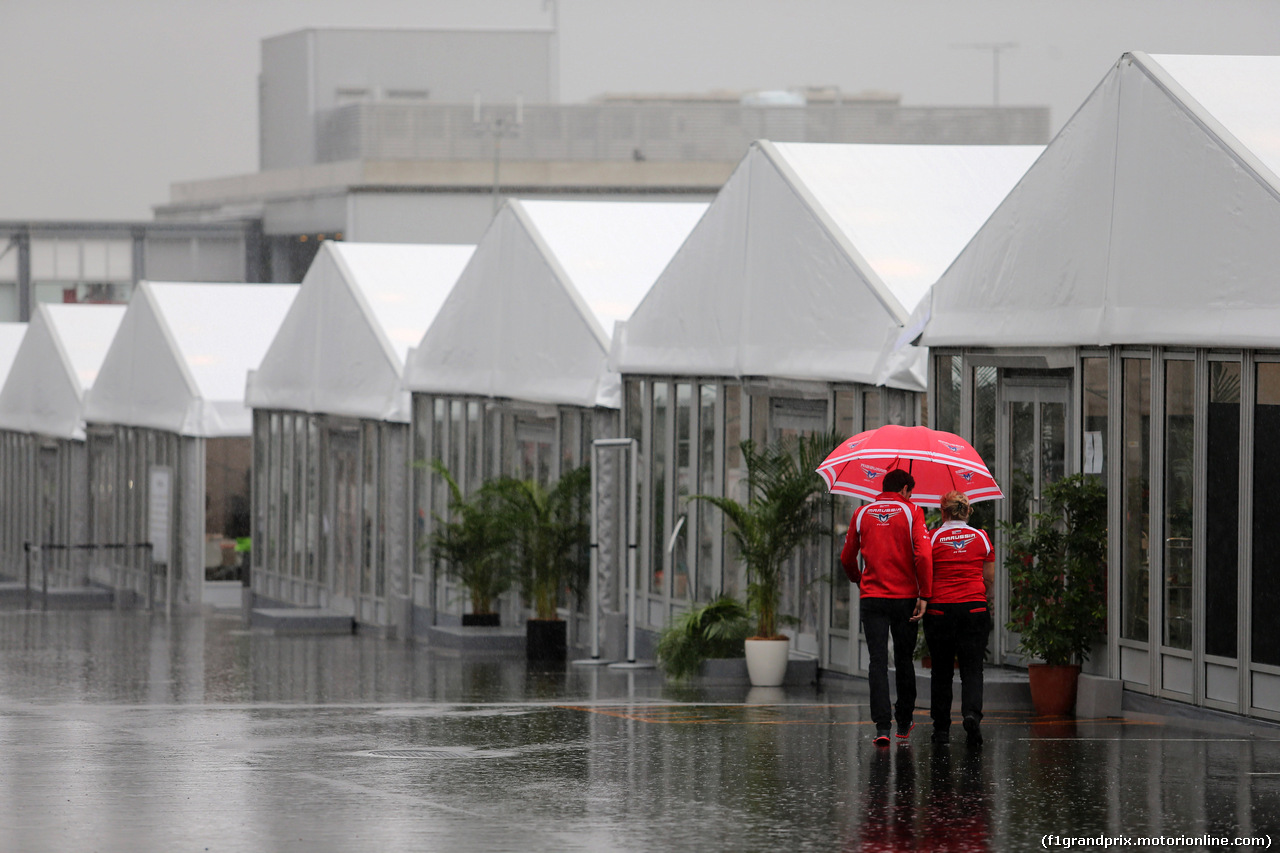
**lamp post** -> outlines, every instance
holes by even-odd
[[[523,122],[523,110],[522,97],[517,97],[514,115],[482,111],[479,93],[476,94],[473,107],[473,128],[477,134],[490,136],[493,141],[493,177],[492,194],[493,212],[496,216],[499,205],[501,142],[503,138],[517,138],[520,134]]]

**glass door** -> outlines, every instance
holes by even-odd
[[[329,580],[327,607],[355,616],[355,600],[359,587],[362,546],[360,509],[360,436],[358,431],[333,429],[329,433],[326,463],[327,495],[323,532],[326,546],[326,574]]]
[[[1066,452],[1069,445],[1068,422],[1069,380],[1065,377],[1004,378],[1001,388],[1002,402],[1001,442],[1005,452],[1000,456],[997,477],[1006,497],[996,509],[998,519],[1024,524],[1041,510],[1043,489],[1066,475]],[[1009,594],[1007,576],[1003,571],[997,571],[996,640],[992,647],[993,659],[998,662],[1022,662],[1017,654],[1018,634],[1003,627],[1007,620]],[[1003,560],[1003,542],[998,545],[997,560]]]

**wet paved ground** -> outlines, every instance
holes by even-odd
[[[1044,836],[1137,839],[1148,836],[1280,837],[1280,727],[1147,716],[1115,720],[1053,721],[1006,713],[989,714],[983,748],[930,746],[924,711],[910,745],[874,748],[862,682],[780,691],[672,688],[656,674],[569,666],[562,671],[531,671],[523,660],[446,655],[375,637],[279,637],[248,632],[232,613],[166,620],[141,613],[1,613],[0,618],[0,852],[81,851],[659,851],[987,850],[1065,849]]]

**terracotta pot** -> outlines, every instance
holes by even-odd
[[[1043,716],[1059,716],[1071,713],[1074,709],[1080,666],[1074,665],[1029,664],[1028,671],[1032,703],[1037,714]]]
[[[783,684],[789,658],[790,641],[786,639],[753,639],[745,640],[746,660],[750,683],[756,687],[776,687]]]

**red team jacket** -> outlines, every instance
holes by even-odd
[[[985,601],[987,596],[982,572],[984,563],[995,559],[991,542],[986,533],[960,521],[947,521],[932,533],[933,579],[933,594],[930,599],[931,603],[964,603]]]
[[[841,555],[841,562],[849,579],[859,585],[861,597],[899,599],[930,598],[932,591],[932,549],[922,510],[899,494],[886,492],[880,494],[874,502],[862,506],[853,514]],[[858,558],[861,553],[864,568],[859,569]]]

